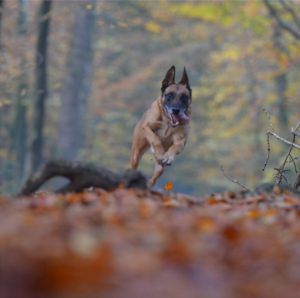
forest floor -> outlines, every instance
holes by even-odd
[[[214,297],[218,298],[249,297],[300,297],[300,200],[295,195],[275,189],[270,193],[251,195],[229,192],[203,198],[197,198],[174,193],[170,184],[164,192],[159,192],[119,188],[110,192],[98,190],[76,194],[57,195],[40,192],[34,196],[10,200],[4,198],[0,199],[0,298],[52,297],[77,298],[90,297],[120,298],[185,297]]]

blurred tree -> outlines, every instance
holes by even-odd
[[[25,161],[27,150],[27,121],[26,117],[27,111],[27,105],[26,101],[28,93],[28,80],[26,67],[27,61],[26,57],[26,53],[21,53],[19,69],[19,76],[17,82],[17,90],[15,110],[15,117],[12,130],[12,145],[13,151],[15,155],[16,161],[16,178],[18,181],[21,179],[24,172]],[[19,9],[17,25],[17,34],[21,40],[21,44],[24,48],[25,42],[26,44],[28,21],[28,4],[27,0],[19,0]]]
[[[276,52],[277,52],[279,64],[278,70],[278,74],[275,75],[274,80],[277,95],[277,99],[278,121],[280,126],[281,132],[286,133],[289,129],[289,124],[287,104],[287,98],[286,94],[288,85],[288,80],[286,70],[286,66],[279,62],[283,61],[281,60],[286,60],[286,56],[288,55],[286,46],[285,46],[282,34],[281,28],[276,22],[273,26],[273,45]]]
[[[2,33],[2,22],[3,16],[4,4],[4,0],[0,0],[0,50],[2,46],[1,34],[2,36],[1,31]]]
[[[254,161],[252,167],[252,174],[258,182],[263,178],[262,165],[264,161],[264,157],[261,153],[263,152],[264,148],[262,143],[261,134],[262,123],[261,118],[261,114],[259,111],[259,96],[257,90],[259,87],[259,83],[257,79],[255,68],[256,65],[253,63],[252,59],[248,57],[244,60],[245,62],[245,69],[248,79],[248,84],[249,103],[252,108],[251,118],[253,125],[252,124],[253,129],[251,133],[253,137],[253,151]]]
[[[292,3],[294,2],[290,1],[288,2],[284,0],[274,1],[267,0],[263,0],[264,3],[268,10],[271,17],[277,22],[278,26],[280,26],[282,30],[284,30],[297,40],[300,40],[300,17],[297,13],[296,9],[297,5],[295,2],[293,8]]]
[[[52,0],[43,0],[40,6],[38,17],[38,34],[35,59],[36,65],[36,95],[34,107],[34,124],[33,129],[34,133],[32,145],[31,150],[31,170],[34,170],[41,164],[43,156],[44,133],[45,115],[45,104],[48,92],[47,79],[47,56],[48,40],[50,23],[51,15],[50,15]]]
[[[62,157],[68,159],[75,159],[84,145],[84,139],[86,123],[87,102],[90,94],[92,70],[93,66],[92,63],[93,59],[92,40],[95,24],[95,0],[83,0],[78,3],[76,14],[74,27],[69,48],[69,55],[67,59],[66,73],[61,98],[61,105],[59,129],[59,150],[58,154]]]
[[[276,89],[278,122],[279,122],[281,132],[287,133],[288,126],[288,122],[287,98],[286,94],[288,86],[288,79],[286,71],[287,70],[286,63],[288,55],[288,50],[285,44],[282,32],[284,30],[290,33],[294,37],[298,40],[298,28],[300,34],[300,20],[297,15],[295,10],[288,3],[283,0],[279,0],[277,4],[280,4],[281,12],[280,14],[274,4],[267,0],[264,0],[265,5],[268,9],[269,15],[272,20],[272,41],[275,52],[277,56],[278,66],[278,73],[274,76],[274,80],[275,88]],[[292,20],[294,21],[294,24],[289,24],[282,18],[281,13],[287,13],[292,16]]]

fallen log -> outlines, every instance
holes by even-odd
[[[38,190],[45,182],[55,177],[64,177],[68,179],[70,183],[54,191],[57,193],[76,192],[80,192],[87,188],[94,187],[110,190],[114,189],[121,185],[127,188],[139,188],[143,189],[147,188],[147,181],[145,176],[141,172],[134,170],[127,170],[122,174],[117,174],[103,167],[97,167],[88,163],[67,161],[61,160],[57,160],[55,161],[49,161],[43,166],[29,177],[21,190],[19,195],[26,196],[31,194]]]

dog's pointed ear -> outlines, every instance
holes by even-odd
[[[185,66],[184,68],[181,80],[180,79],[179,84],[184,85],[189,89],[190,89],[189,80],[186,70]]]
[[[175,66],[173,65],[167,72],[164,79],[163,79],[161,88],[162,94],[168,86],[175,83],[175,75],[176,69],[175,71]]]
[[[183,72],[182,77],[178,84],[180,84],[186,86],[186,87],[190,92],[191,94],[191,90],[192,91],[190,87],[189,80],[186,70],[185,66]]]

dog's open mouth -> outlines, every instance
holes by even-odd
[[[189,118],[184,111],[179,111],[181,112],[177,113],[176,114],[171,111],[167,110],[167,115],[170,120],[172,128],[173,127],[177,127],[175,126],[181,125],[185,123],[189,120]]]

